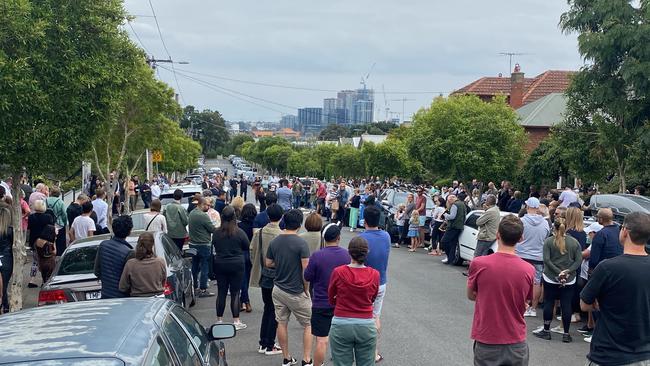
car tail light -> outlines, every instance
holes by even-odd
[[[164,284],[164,290],[163,294],[166,296],[171,295],[174,291],[174,289],[172,285],[169,281],[166,280]]]
[[[56,304],[60,304],[68,302],[67,297],[64,290],[43,290],[39,292],[38,305],[39,306]]]

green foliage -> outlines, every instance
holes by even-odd
[[[565,157],[566,148],[560,143],[560,139],[557,134],[553,134],[541,143],[536,149],[532,151],[521,172],[520,186],[525,186],[534,185],[538,186],[551,184],[557,181],[558,177],[568,175],[568,169],[567,167],[568,161]]]
[[[269,147],[264,150],[263,155],[263,163],[265,167],[274,171],[278,171],[283,172],[287,171],[287,165],[289,157],[293,154],[293,150],[291,146],[283,145],[277,145],[277,144]]]
[[[566,122],[560,127],[566,132],[588,135],[592,146],[587,157],[595,165],[612,169],[618,176],[620,193],[626,190],[626,176],[636,169],[634,157],[645,144],[650,108],[650,45],[647,41],[650,16],[648,1],[642,1],[637,5],[628,0],[571,0],[569,10],[562,15],[560,25],[566,33],[578,33],[579,51],[588,64],[576,75],[567,93],[568,105]],[[587,173],[588,169],[576,167],[577,173]]]
[[[350,145],[342,145],[344,146],[337,147],[335,152],[330,156],[328,164],[328,170],[333,175],[337,176],[350,177],[361,176],[365,175],[365,165],[362,159],[362,155],[359,150]]]
[[[276,146],[285,146],[290,147],[290,143],[285,139],[276,135],[275,137],[266,137],[260,138],[257,142],[250,145],[246,145],[246,149],[242,148],[242,153],[245,159],[246,159],[259,164],[265,164],[265,152],[269,147]]]
[[[241,155],[242,151],[243,145],[248,142],[254,142],[254,138],[247,134],[237,134],[232,136],[230,140],[228,150],[223,154],[228,154]]]
[[[465,180],[475,178],[482,180],[512,178],[523,155],[523,146],[525,139],[524,131],[517,121],[517,115],[506,103],[504,98],[496,98],[491,103],[484,102],[475,96],[457,96],[448,98],[436,98],[429,108],[422,109],[416,113],[412,129],[418,133],[409,134],[406,144],[410,156],[420,161],[424,167],[437,176],[452,177]]]
[[[230,136],[225,121],[219,112],[208,109],[201,111],[197,111],[194,106],[189,105],[184,108],[182,117],[180,123],[181,128],[188,129],[191,133],[194,140],[199,142],[202,148],[204,154],[217,152],[224,154],[231,151]]]
[[[164,157],[163,162],[159,163],[159,170],[165,172],[184,171],[196,167],[198,158],[201,153],[201,147],[199,143],[189,138],[176,122],[166,119],[160,124],[160,134],[165,137],[160,142],[159,148],[162,150]]]
[[[319,140],[330,141],[338,140],[341,137],[350,137],[350,131],[347,127],[340,125],[334,124],[330,124],[324,129],[320,133],[318,138]]]

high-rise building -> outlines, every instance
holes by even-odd
[[[337,106],[337,98],[326,98],[323,102],[323,107],[322,122],[323,128],[329,125],[338,123]]]
[[[374,91],[371,89],[367,89],[365,88],[356,90],[353,111],[354,119],[353,117],[354,124],[360,124],[369,123],[373,122],[374,100]]]
[[[337,93],[337,101],[336,108],[343,111],[343,118],[338,120],[338,124],[352,124],[354,119],[354,113],[355,91],[349,90],[342,90]]]
[[[299,130],[304,133],[315,133],[323,129],[322,120],[323,108],[302,108],[298,110],[298,120]]]
[[[295,130],[299,130],[298,121],[298,119],[296,115],[283,115],[281,119],[280,124],[280,128],[289,128]]]

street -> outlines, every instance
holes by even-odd
[[[461,274],[466,267],[453,267],[442,264],[439,257],[428,256],[423,249],[410,254],[404,246],[399,249],[392,248],[389,264],[387,292],[382,313],[382,332],[379,341],[379,349],[384,358],[383,365],[468,365],[472,363],[472,341],[469,336],[473,317],[473,303],[465,298],[466,277]],[[571,331],[574,341],[568,344],[562,343],[559,335],[555,334],[550,342],[535,337],[530,333],[542,324],[542,312],[540,308],[537,318],[527,318],[530,350],[530,365],[583,365],[589,346],[576,331],[577,327],[572,325]],[[253,313],[241,313],[242,321],[248,325],[247,329],[238,332],[236,338],[226,341],[228,358],[232,365],[277,365],[281,363],[281,356],[265,356],[257,353],[259,333],[262,311],[262,301],[259,289],[251,288],[250,293]],[[191,311],[203,325],[208,326],[216,321],[215,308],[216,298],[198,299],[197,304]],[[297,359],[301,358],[302,331],[293,317],[289,324],[290,352]],[[227,161],[208,161],[206,167],[217,166],[233,170]],[[342,232],[341,245],[345,246],[355,234],[346,229]],[[231,319],[227,309],[224,320]],[[554,320],[552,326],[558,325],[558,321]],[[250,202],[253,194],[248,194]],[[216,293],[216,287],[211,290]]]

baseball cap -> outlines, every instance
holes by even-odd
[[[602,225],[596,222],[592,223],[588,226],[588,227],[584,229],[584,231],[586,234],[593,233],[591,232],[595,233],[599,232],[603,227]]]
[[[532,208],[539,208],[540,206],[540,200],[534,197],[531,197],[527,199],[525,203],[527,207]]]

